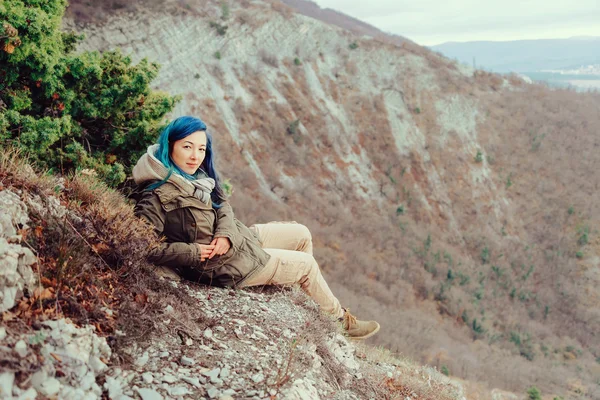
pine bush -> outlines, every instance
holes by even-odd
[[[150,89],[150,84],[158,75],[159,65],[144,59],[136,64],[118,51],[75,53],[76,46],[83,36],[60,31],[60,27],[66,4],[66,0],[31,1],[6,0],[0,3],[0,145],[16,147],[27,153],[30,159],[41,167],[57,172],[66,173],[78,169],[93,168],[108,185],[115,186],[124,181],[133,163],[157,137],[165,115],[172,110],[178,98]]]

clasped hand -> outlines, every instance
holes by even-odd
[[[222,255],[226,253],[231,247],[231,243],[229,239],[225,237],[217,237],[208,245],[198,244],[200,248],[201,261],[205,261],[207,259],[211,259],[217,255]]]

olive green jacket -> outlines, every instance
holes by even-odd
[[[240,285],[249,277],[265,266],[270,257],[261,247],[258,237],[242,223],[235,218],[231,207],[228,202],[222,202],[221,208],[215,209],[195,197],[184,194],[174,185],[168,182],[151,191],[145,190],[152,182],[144,182],[133,195],[137,202],[134,210],[136,215],[154,225],[156,233],[165,239],[160,245],[151,251],[149,259],[155,264],[170,267],[184,278],[218,286],[233,286]],[[215,237],[227,237],[231,243],[231,248],[224,254],[201,262],[199,244],[210,244]]]

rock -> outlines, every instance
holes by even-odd
[[[225,379],[230,376],[230,372],[229,368],[225,367],[221,370],[220,377],[223,379]]]
[[[27,351],[28,349],[26,344],[24,340],[19,340],[15,345],[14,349],[15,351],[19,356],[19,357],[23,358],[27,355]]]
[[[190,394],[190,392],[186,387],[180,386],[175,386],[177,387],[172,387],[167,390],[170,396],[183,396],[189,394]]]
[[[5,398],[11,398],[13,393],[13,386],[15,377],[15,373],[10,371],[0,373],[0,398],[4,399]]]
[[[149,384],[153,382],[153,377],[152,373],[148,372],[141,374],[142,379],[144,382]]]
[[[167,305],[164,310],[164,313],[167,314],[172,314],[174,312],[174,308],[170,305]]]
[[[221,326],[218,326],[214,329],[220,332],[225,332],[226,330],[225,328]]]
[[[152,389],[142,388],[138,388],[136,389],[142,400],[163,400],[163,396],[159,393],[156,391]]]
[[[107,368],[108,368],[106,364],[100,360],[98,356],[91,356],[89,360],[89,365],[93,371],[97,374],[104,372]]]
[[[169,356],[171,354],[167,351],[166,351],[159,353],[159,357],[161,358],[165,358]]]
[[[147,351],[143,353],[143,355],[137,358],[134,364],[138,367],[140,368],[144,366],[148,362],[149,358],[149,355]]]
[[[5,327],[0,327],[0,341],[4,340],[6,337],[7,336],[6,329]]]
[[[17,400],[34,400],[36,399],[38,395],[37,391],[33,388],[29,388],[29,389],[22,393],[17,397]]]
[[[255,374],[251,377],[252,381],[256,382],[254,383],[259,383],[265,380],[264,374],[262,372],[258,372],[260,373]]]
[[[204,331],[203,336],[208,339],[209,339],[213,337],[213,333],[211,329],[209,328],[208,328]]]
[[[242,320],[238,319],[232,319],[231,321],[241,326],[247,325],[246,324],[246,322]]]
[[[259,338],[265,340],[269,340],[269,339],[266,335],[259,331],[255,331],[255,335]]]
[[[176,382],[178,379],[178,378],[172,375],[168,374],[165,374],[161,379],[163,382],[172,383]]]
[[[182,380],[188,383],[197,388],[201,388],[202,386],[199,379],[197,378],[189,377],[186,376],[182,377]]]
[[[115,399],[122,395],[122,383],[118,378],[114,378],[109,376],[107,376],[104,384],[104,388],[108,390],[108,394],[110,399]]]
[[[208,371],[203,371],[202,374],[208,377],[212,380],[218,378],[221,371],[221,369],[219,368],[215,368],[215,369]]]
[[[57,379],[53,378],[49,378],[44,381],[43,381],[38,389],[39,391],[43,396],[50,397],[58,393],[60,389],[61,385],[59,381]]]
[[[234,398],[232,396],[228,395],[221,395],[223,396],[219,397],[219,400],[234,400]]]
[[[180,363],[185,366],[192,366],[195,364],[195,360],[191,358],[186,356],[182,356],[180,360]]]
[[[208,388],[207,393],[210,398],[213,399],[218,397],[220,393],[218,389],[212,386]]]

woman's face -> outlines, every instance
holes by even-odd
[[[207,146],[207,138],[204,131],[196,131],[188,136],[173,143],[171,154],[172,161],[183,171],[190,175],[194,175],[204,160]]]

